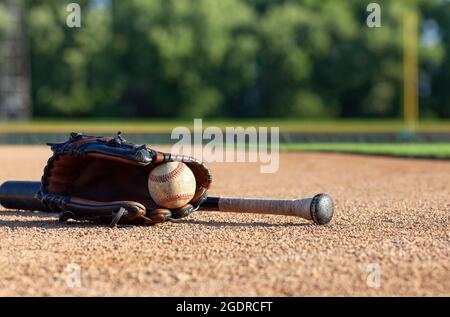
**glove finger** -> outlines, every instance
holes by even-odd
[[[150,219],[154,222],[156,223],[168,221],[171,217],[172,216],[172,212],[168,209],[162,208],[159,208],[148,211],[147,212],[146,217]]]
[[[194,209],[193,205],[189,204],[186,204],[186,205],[180,208],[173,210],[172,211],[172,218],[174,219],[178,219],[186,217],[190,215],[194,210]]]

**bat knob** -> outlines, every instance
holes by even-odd
[[[329,195],[322,193],[315,195],[312,199],[310,207],[310,211],[312,220],[317,224],[322,225],[326,224],[330,222],[333,216],[334,210],[334,204],[332,199]]]

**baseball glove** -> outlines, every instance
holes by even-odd
[[[53,154],[49,159],[42,178],[41,187],[38,198],[52,210],[58,212],[60,222],[70,219],[109,223],[112,227],[117,224],[148,225],[182,218],[197,210],[207,196],[207,191],[212,181],[209,171],[204,164],[194,158],[188,156],[174,155],[153,150],[145,145],[139,146],[125,140],[119,132],[117,137],[109,138],[88,136],[73,132],[67,142],[50,144]],[[148,188],[148,176],[150,171],[159,164],[174,161],[184,162],[192,171],[196,179],[196,192],[191,201],[183,207],[175,209],[169,209],[158,206],[150,196]]]

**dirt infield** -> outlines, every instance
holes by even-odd
[[[258,164],[210,164],[215,181],[212,195],[294,198],[326,192],[334,197],[336,204],[335,218],[329,226],[316,226],[301,219],[278,216],[223,214],[208,212],[197,213],[178,224],[168,223],[152,227],[109,228],[90,224],[71,222],[60,225],[51,214],[0,210],[0,296],[22,295],[175,296],[193,295],[214,296],[393,295],[450,295],[449,231],[450,199],[450,164],[446,162],[332,154],[287,153],[280,156],[280,172],[273,174],[260,174]],[[0,182],[10,179],[38,180],[50,152],[45,147],[0,147]]]

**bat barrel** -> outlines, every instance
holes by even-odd
[[[50,211],[47,206],[41,203],[41,201],[37,198],[37,194],[40,189],[41,183],[32,181],[7,181],[0,186],[0,203],[4,208],[17,210]]]

